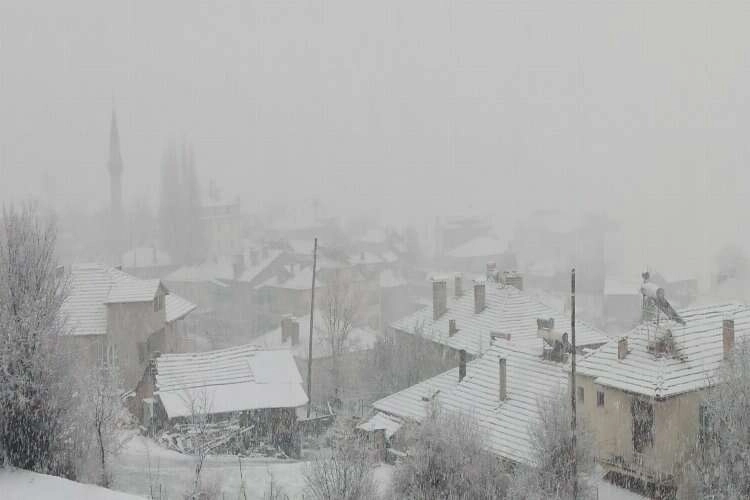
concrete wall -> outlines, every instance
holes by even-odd
[[[687,452],[695,444],[699,431],[698,409],[703,397],[702,392],[693,392],[662,401],[651,401],[654,407],[654,416],[653,445],[646,448],[642,454],[642,459],[637,458],[633,448],[633,421],[631,411],[632,399],[637,396],[618,390],[595,385],[592,378],[579,375],[577,379],[577,386],[584,389],[584,402],[579,404],[579,409],[586,418],[596,438],[597,454],[602,462],[610,464],[616,456],[622,457],[625,466],[612,468],[634,475],[644,474],[656,478],[669,476],[678,472]],[[605,396],[604,407],[597,407],[597,391],[603,391]]]

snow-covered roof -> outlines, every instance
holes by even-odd
[[[447,257],[458,258],[467,258],[484,257],[500,255],[507,251],[509,242],[492,237],[486,236],[480,236],[464,243],[446,253]]]
[[[385,269],[379,273],[379,284],[380,288],[393,288],[407,285],[407,280],[400,276],[396,271],[389,269]]]
[[[302,387],[302,379],[290,351],[284,349],[270,350],[251,345],[246,345],[225,349],[199,353],[163,354],[156,359],[156,392],[170,419],[191,415],[191,402],[195,402],[206,408],[208,413],[221,413],[266,408],[293,408],[306,404],[308,399]]]
[[[183,318],[198,307],[196,305],[177,295],[171,293],[166,296],[165,302],[166,314],[166,321],[169,323]]]
[[[257,278],[259,274],[275,261],[283,252],[275,249],[266,251],[265,258],[259,250],[259,257],[255,265],[249,256],[245,256],[243,272],[236,277],[232,257],[226,256],[208,259],[199,265],[183,266],[177,269],[163,279],[168,282],[214,282],[221,287],[223,281],[237,281],[251,283]]]
[[[159,280],[142,280],[114,268],[98,264],[81,264],[72,266],[70,274],[70,292],[62,306],[61,311],[72,335],[105,335],[107,331],[107,304],[122,302],[147,301],[152,300],[160,286]],[[196,307],[179,296],[168,294],[165,302],[167,321],[182,318]]]
[[[288,338],[283,342],[280,326],[254,339],[253,344],[266,348],[282,348],[289,349],[297,359],[308,359],[309,347],[310,315],[294,319],[299,323],[299,341],[296,345],[292,345],[292,339]],[[354,327],[348,337],[344,348],[345,352],[353,352],[364,351],[372,349],[378,337],[378,333],[368,327]],[[331,350],[325,330],[321,313],[316,313],[314,326],[315,332],[313,339],[313,359],[327,358],[331,356]]]
[[[165,252],[155,247],[135,247],[122,254],[121,261],[124,268],[137,268],[161,266],[167,266],[172,264],[170,256]]]
[[[390,438],[399,430],[402,425],[401,420],[383,413],[379,412],[366,421],[358,425],[357,428],[367,432],[372,432],[376,430],[384,429],[386,438]]]
[[[300,265],[288,265],[284,267],[287,272],[283,275],[278,273],[257,285],[257,288],[268,287],[289,289],[298,290],[309,290],[312,285],[312,266],[305,267],[300,269]],[[316,275],[316,287],[322,283],[320,275]]]
[[[423,308],[393,323],[392,328],[411,334],[415,334],[415,329],[427,338],[436,342],[477,355],[488,348],[491,332],[510,334],[515,345],[537,352],[542,353],[543,340],[537,337],[537,318],[553,318],[559,330],[565,331],[569,330],[570,320],[569,316],[549,306],[530,293],[520,291],[511,286],[506,286],[492,282],[486,282],[485,295],[486,308],[479,313],[474,313],[474,298],[473,283],[464,281],[464,295],[457,298],[450,292],[447,301],[447,312],[434,321],[432,306]],[[579,347],[605,344],[610,338],[595,328],[581,321],[576,321],[576,340]],[[458,330],[453,336],[449,335],[449,319],[455,319]]]
[[[727,303],[712,306],[693,307],[677,311],[685,322],[685,326],[661,318],[660,328],[671,330],[674,346],[671,354],[655,353],[649,350],[649,343],[653,341],[656,331],[656,325],[650,322],[639,325],[627,335],[629,353],[622,359],[617,358],[618,342],[614,340],[600,348],[579,362],[577,371],[595,379],[595,383],[655,398],[665,398],[708,387],[723,361],[722,319],[734,318],[736,343],[750,334],[750,307],[734,303]]]
[[[153,300],[159,290],[166,291],[161,283],[159,279],[119,279],[114,282],[111,287],[107,298],[106,303],[113,303],[149,302]]]
[[[398,417],[422,420],[433,403],[442,411],[448,411],[472,417],[476,422],[484,444],[489,451],[514,462],[529,463],[533,460],[533,446],[529,432],[530,426],[539,421],[538,402],[566,389],[568,378],[564,364],[543,360],[540,356],[526,351],[505,340],[496,340],[481,357],[467,364],[466,377],[459,384],[457,368],[451,370],[374,403],[373,408]],[[506,359],[506,400],[500,401],[499,396],[499,358]]]

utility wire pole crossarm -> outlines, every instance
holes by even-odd
[[[310,418],[311,414],[311,404],[312,400],[311,387],[313,352],[314,311],[315,289],[317,259],[317,236],[314,240],[314,245],[312,277],[311,300],[310,325],[309,338],[308,359],[307,382],[307,394],[308,398],[307,411],[307,418]]]

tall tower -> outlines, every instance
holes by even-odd
[[[122,231],[122,174],[123,166],[120,148],[119,135],[115,110],[113,108],[112,112],[110,132],[110,141],[108,167],[110,179],[110,216],[113,227],[116,231]]]

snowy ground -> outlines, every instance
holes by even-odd
[[[114,489],[146,497],[153,493],[154,498],[169,499],[182,499],[184,493],[191,489],[195,459],[162,447],[142,436],[131,435],[122,452],[117,458],[114,469]],[[261,500],[271,481],[292,499],[301,498],[304,488],[303,474],[305,462],[290,460],[246,458],[241,460],[247,500]],[[239,459],[233,456],[210,456],[202,473],[205,480],[216,485],[226,498],[238,498],[241,486]],[[603,480],[598,480],[599,500],[646,500],[643,497],[613,485]],[[391,481],[393,467],[381,464],[374,470],[375,478],[383,493]],[[121,500],[115,496],[111,500]]]
[[[140,500],[140,497],[91,485],[83,484],[56,477],[15,469],[2,469],[0,473],[0,497],[4,500],[27,500],[32,499],[55,500]]]

